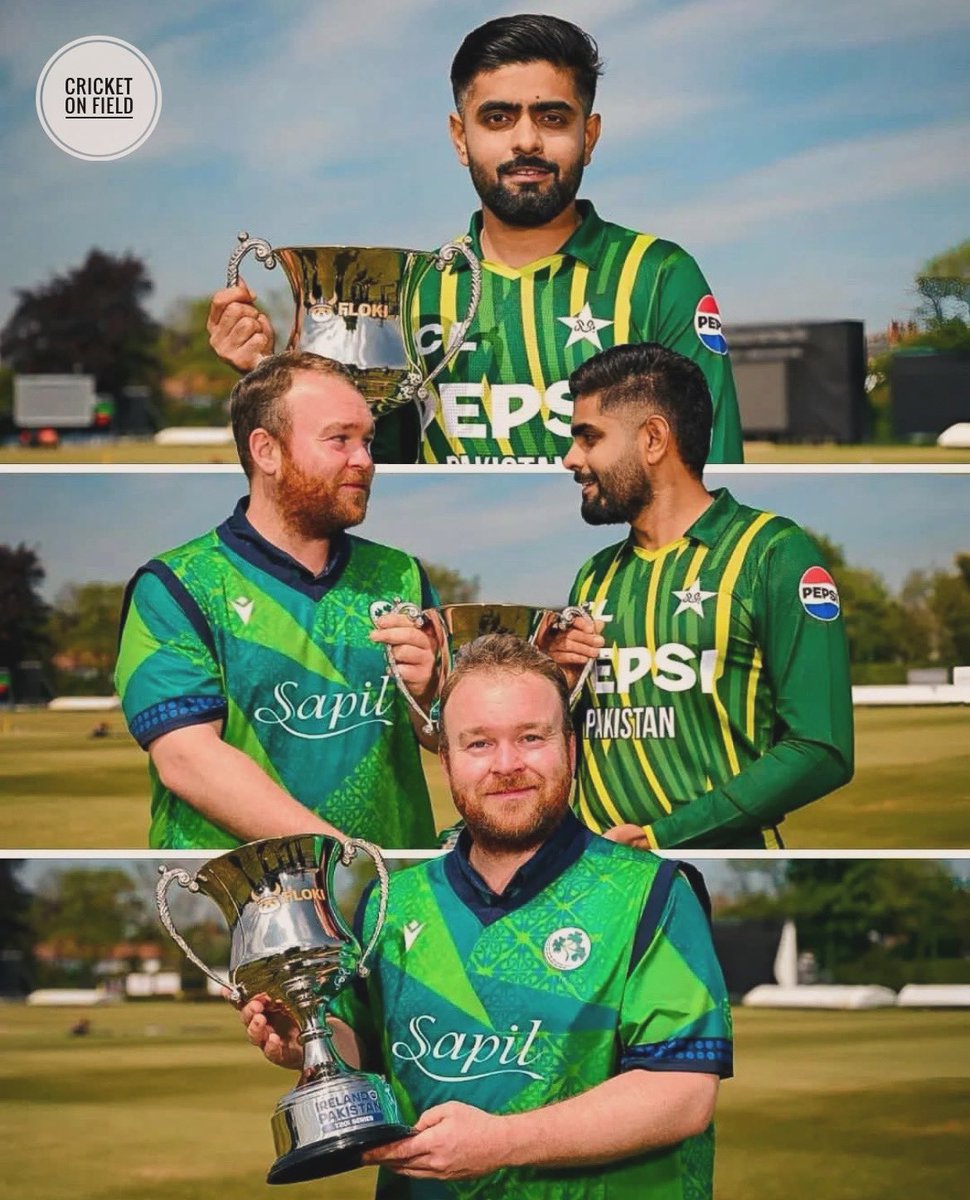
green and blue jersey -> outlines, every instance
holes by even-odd
[[[431,1106],[455,1099],[496,1114],[521,1113],[583,1093],[623,1071],[635,1069],[732,1074],[731,1013],[704,911],[674,863],[593,836],[571,813],[500,895],[494,895],[470,864],[467,830],[451,853],[391,875],[387,918],[378,940],[367,981],[339,994],[334,1010],[375,1053],[396,1094],[404,1121],[412,1122]],[[713,1129],[665,1149],[584,1170],[509,1168],[477,1180],[443,1183],[382,1174],[377,1193],[381,1200],[485,1200],[642,1200],[699,1200],[712,1194]],[[372,891],[358,926],[365,939],[374,928],[378,899]]]
[[[435,831],[418,747],[405,702],[387,669],[384,647],[369,640],[378,604],[400,598],[425,607],[437,600],[419,564],[407,554],[345,533],[336,536],[325,572],[316,576],[261,536],[248,522],[242,500],[233,515],[216,529],[145,564],[129,584],[124,607],[116,681],[131,733],[145,749],[163,733],[196,723],[222,721],[224,741],[244,752],[290,795],[342,831],[390,847],[419,848],[434,844]],[[239,842],[165,787],[150,764],[152,794],[151,847],[221,849]]]

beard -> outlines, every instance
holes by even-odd
[[[534,156],[521,156],[498,166],[496,179],[480,164],[470,159],[469,168],[473,184],[482,204],[506,225],[522,228],[536,228],[552,221],[574,201],[581,183],[584,167],[582,156],[562,169],[556,164]],[[502,180],[504,175],[519,167],[533,167],[550,171],[552,179],[532,184],[506,185]]]
[[[282,449],[282,465],[275,496],[276,505],[285,524],[302,538],[309,540],[321,540],[361,523],[365,517],[374,468],[365,471],[347,470],[330,479],[310,474],[294,462],[285,444]],[[348,483],[365,484],[363,490],[346,490],[341,486]]]
[[[565,815],[572,786],[572,775],[567,758],[562,769],[547,778],[528,768],[503,775],[492,773],[483,781],[465,788],[457,787],[452,780],[453,800],[458,811],[464,820],[476,845],[486,852],[521,851],[536,849],[546,841]],[[490,801],[490,793],[503,790],[513,790],[525,787],[537,788],[534,793],[517,804],[506,801]]]
[[[595,493],[581,499],[581,516],[586,523],[593,525],[631,523],[652,501],[653,489],[640,461],[638,453],[633,450],[614,464],[609,470],[596,475],[589,472],[574,472],[574,479],[581,484],[592,483],[596,485]]]

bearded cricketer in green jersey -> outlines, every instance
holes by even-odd
[[[376,1196],[386,1200],[711,1200],[714,1147],[712,1120],[719,1079],[732,1075],[731,1013],[703,907],[677,864],[592,835],[569,810],[574,749],[567,681],[555,664],[527,643],[501,633],[480,638],[464,652],[443,691],[441,759],[465,828],[454,851],[391,876],[387,912],[366,985],[340,993],[336,1007],[341,1053],[385,1072],[414,1136],[368,1152],[363,1161],[381,1166]],[[250,1038],[272,1061],[299,1069],[303,1054],[289,1020],[255,997],[241,1012]],[[372,892],[358,911],[358,933],[366,938],[374,928],[378,897]]]
[[[715,407],[709,453],[711,462],[742,462],[743,451],[736,395],[717,303],[696,262],[675,243],[604,220],[589,202],[576,197],[600,134],[601,118],[592,110],[601,66],[596,42],[580,28],[557,17],[528,14],[493,19],[467,35],[452,62],[451,81],[456,109],[450,116],[450,135],[460,163],[467,168],[482,206],[471,219],[469,238],[483,265],[481,299],[474,322],[455,358],[432,385],[435,394],[422,413],[419,460],[430,464],[557,462],[569,448],[572,399],[567,381],[571,372],[599,350],[625,342],[658,341],[697,361],[708,382]],[[428,271],[414,294],[410,312],[411,350],[427,372],[439,365],[458,318],[470,309],[471,272],[462,258],[444,272]],[[267,318],[255,309],[249,289],[243,284],[214,295],[208,323],[211,345],[223,359],[245,370],[272,347],[274,334]],[[395,419],[382,417],[378,436]]]
[[[779,846],[777,827],[787,813],[847,783],[853,770],[853,722],[848,653],[837,588],[816,545],[792,520],[741,505],[724,489],[709,494],[703,483],[712,409],[705,379],[695,363],[659,345],[618,346],[588,361],[572,375],[574,442],[563,463],[582,487],[581,515],[589,524],[630,524],[628,538],[596,554],[579,570],[569,602],[589,603],[603,633],[573,632],[572,659],[561,646],[556,656],[565,665],[583,653],[599,655],[579,717],[578,811],[589,827],[629,844],[654,847],[743,848]]]
[[[131,582],[125,597],[116,681],[132,736],[149,752],[152,793],[151,846],[169,848],[213,849],[263,837],[309,832],[364,837],[390,846],[417,848],[434,843],[434,825],[416,738],[425,736],[413,721],[387,666],[387,648],[412,691],[428,700],[436,656],[428,637],[404,617],[385,613],[388,600],[400,596],[423,608],[437,599],[420,565],[406,553],[347,534],[365,515],[374,472],[370,448],[374,423],[365,401],[341,365],[313,354],[289,352],[265,360],[233,388],[230,418],[251,492],[221,526],[146,563]]]

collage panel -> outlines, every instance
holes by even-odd
[[[333,937],[305,939],[299,963],[279,949],[254,964],[239,931],[255,918],[270,928],[300,904],[299,855],[290,848],[282,893],[253,895],[233,913],[220,889],[238,875],[268,879],[276,861],[253,864],[232,853],[213,861],[200,856],[31,857],[0,862],[5,953],[0,964],[1,1122],[11,1136],[7,1162],[23,1194],[41,1200],[62,1196],[65,1178],[78,1200],[125,1194],[152,1200],[177,1190],[203,1200],[233,1192],[273,1195],[263,1179],[292,1149],[293,1127],[281,1128],[275,1112],[301,1102],[300,1090],[332,1096],[331,1083],[299,1077],[289,1041],[269,1051],[285,1068],[267,1062],[214,982],[163,932],[157,914],[156,881],[166,868],[168,918],[175,932],[214,976],[290,995],[273,1014],[278,1031],[313,1025],[293,995],[301,973],[334,961]],[[731,1200],[756,1192],[769,1200],[816,1191],[838,1196],[904,1195],[926,1186],[947,1197],[960,1194],[965,1168],[967,935],[968,859],[923,857],[780,857],[689,859],[677,902],[696,901],[698,871],[713,902],[712,936],[694,931],[693,943],[713,937],[730,1006],[693,1024],[699,1053],[725,1055],[724,1038],[737,1041],[737,1075],[725,1064],[716,1105],[715,1195]],[[390,901],[381,945],[365,987],[370,1009],[357,1002],[361,986],[324,973],[320,1000],[378,1050],[366,1063],[367,1082],[343,1058],[337,1103],[326,1104],[325,1154],[339,1162],[341,1138],[372,1126],[379,1096],[383,1121],[410,1123],[428,1095],[488,1107],[497,1092],[512,1098],[594,1084],[601,1066],[595,1046],[618,1019],[620,1042],[641,1076],[660,1087],[694,1077],[669,1048],[692,1040],[656,1040],[723,985],[693,960],[702,980],[661,951],[678,944],[676,903],[665,909],[655,943],[640,960],[663,978],[658,988],[630,975],[619,998],[596,968],[632,930],[615,909],[616,880],[600,879],[601,902],[575,904],[570,921],[583,962],[575,968],[562,957],[561,881],[546,882],[551,902],[512,909],[487,926],[467,922],[469,899],[443,887],[442,859],[388,857]],[[374,869],[353,865],[311,903],[344,929]],[[374,1193],[374,1166],[291,1186],[291,1193],[363,1200]],[[599,989],[602,1025],[568,1022],[590,988]],[[523,968],[522,924],[547,950]],[[697,1173],[711,1167],[696,1135],[693,1156],[678,1167]],[[589,1195],[560,1172],[548,1196]],[[359,964],[360,946],[342,931],[339,937]],[[418,922],[408,902],[427,891]],[[195,895],[171,878],[181,872],[181,882],[203,880]]]
[[[710,1200],[960,1194],[967,1174],[970,822],[970,311],[964,10],[943,0],[914,6],[569,2],[552,15],[488,13],[465,0],[163,5],[35,0],[0,16],[0,208],[5,214],[0,316],[0,1118],[19,1194],[38,1200],[255,1194],[273,1185],[344,1200]]]
[[[693,4],[641,11],[627,0],[597,6],[578,0],[557,16],[489,15],[468,2],[381,0],[379,19],[362,22],[352,3],[241,6],[248,19],[234,22],[220,4],[200,3],[174,19],[146,2],[99,2],[105,36],[90,35],[89,11],[55,0],[5,14],[3,147],[13,168],[0,183],[0,204],[9,215],[0,292],[0,462],[234,462],[224,402],[239,373],[283,346],[328,355],[350,367],[381,414],[374,450],[381,462],[447,464],[550,462],[569,451],[570,374],[601,350],[656,341],[699,364],[715,404],[711,462],[967,462],[964,113],[949,121],[920,88],[931,77],[960,95],[965,17],[941,0],[886,27],[868,0],[831,15],[838,33],[781,3],[741,7],[717,24]],[[240,119],[240,71],[253,104]]]
[[[733,504],[734,520],[707,543],[698,535],[666,555],[616,559],[627,527],[588,525],[580,517],[581,491],[567,471],[505,473],[499,496],[492,473],[378,472],[359,546],[394,572],[376,581],[353,571],[322,606],[342,623],[315,636],[330,654],[365,655],[354,676],[322,670],[280,597],[315,606],[232,532],[245,482],[235,469],[7,471],[0,475],[0,543],[16,546],[30,563],[33,612],[52,611],[52,637],[41,657],[17,656],[2,714],[0,844],[7,848],[214,848],[250,839],[217,819],[193,829],[190,814],[172,803],[143,749],[166,727],[148,725],[150,717],[188,726],[231,712],[233,745],[304,804],[342,830],[397,849],[430,847],[458,819],[436,755],[417,749],[408,726],[422,727],[435,698],[429,692],[420,718],[409,708],[385,650],[369,639],[382,610],[403,598],[451,627],[435,635],[451,657],[470,637],[499,628],[556,643],[542,616],[584,602],[603,627],[602,644],[584,649],[590,669],[573,712],[579,739],[577,810],[596,832],[628,822],[660,825],[659,847],[835,849],[966,848],[970,840],[966,783],[970,647],[965,631],[970,592],[965,571],[970,474],[959,468],[929,470],[708,470],[716,513]],[[196,578],[181,566],[208,537],[244,574]],[[405,732],[388,753],[393,786],[359,772],[375,741],[396,722]],[[711,829],[692,824],[692,802],[711,793],[771,818],[745,825],[707,800]],[[120,654],[117,633],[126,587],[136,577]],[[762,529],[781,540],[766,565],[757,538]],[[219,638],[223,676],[214,678],[207,637]],[[201,621],[190,586],[214,632],[197,633],[185,613]],[[348,595],[363,585],[363,598],[351,613]]]

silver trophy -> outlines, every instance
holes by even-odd
[[[188,959],[228,991],[235,1004],[266,994],[275,1010],[286,1012],[296,1023],[304,1053],[303,1070],[295,1087],[279,1100],[271,1122],[277,1157],[266,1178],[269,1184],[291,1183],[331,1175],[359,1166],[363,1150],[407,1136],[412,1130],[401,1122],[393,1092],[381,1076],[348,1068],[335,1051],[326,1016],[337,994],[355,978],[368,975],[367,961],[385,920],[388,874],[377,848],[357,838],[342,843],[331,837],[310,834],[263,840],[244,845],[204,864],[192,878],[183,869],[161,866],[156,898],[161,921]],[[231,934],[229,980],[220,979],[197,957],[175,928],[166,897],[172,882],[213,899],[224,915]],[[374,859],[380,883],[380,905],[374,934],[363,949],[334,902],[334,876],[338,862],[348,866],[360,849]]]
[[[494,633],[511,634],[544,650],[553,636],[568,629],[581,618],[589,616],[588,607],[574,605],[559,609],[504,603],[462,603],[422,609],[412,603],[397,599],[374,608],[374,618],[390,614],[401,614],[429,632],[438,649],[438,674],[434,700],[426,713],[404,682],[389,646],[385,647],[389,672],[412,710],[422,718],[424,732],[433,733],[437,727],[437,699],[461,649],[479,637]],[[582,669],[571,691],[570,704],[575,705],[581,694],[595,660],[591,658]]]
[[[481,264],[469,247],[468,237],[456,239],[435,252],[376,247],[312,246],[274,248],[266,241],[241,232],[227,267],[227,286],[238,285],[240,261],[250,252],[269,269],[281,264],[289,281],[296,307],[288,345],[333,359],[349,368],[376,418],[412,402],[419,408],[422,432],[433,420],[436,402],[429,385],[459,352],[476,313],[481,293]],[[418,287],[429,270],[444,271],[460,254],[472,268],[469,310],[450,329],[442,359],[427,376],[421,372],[410,315]]]

